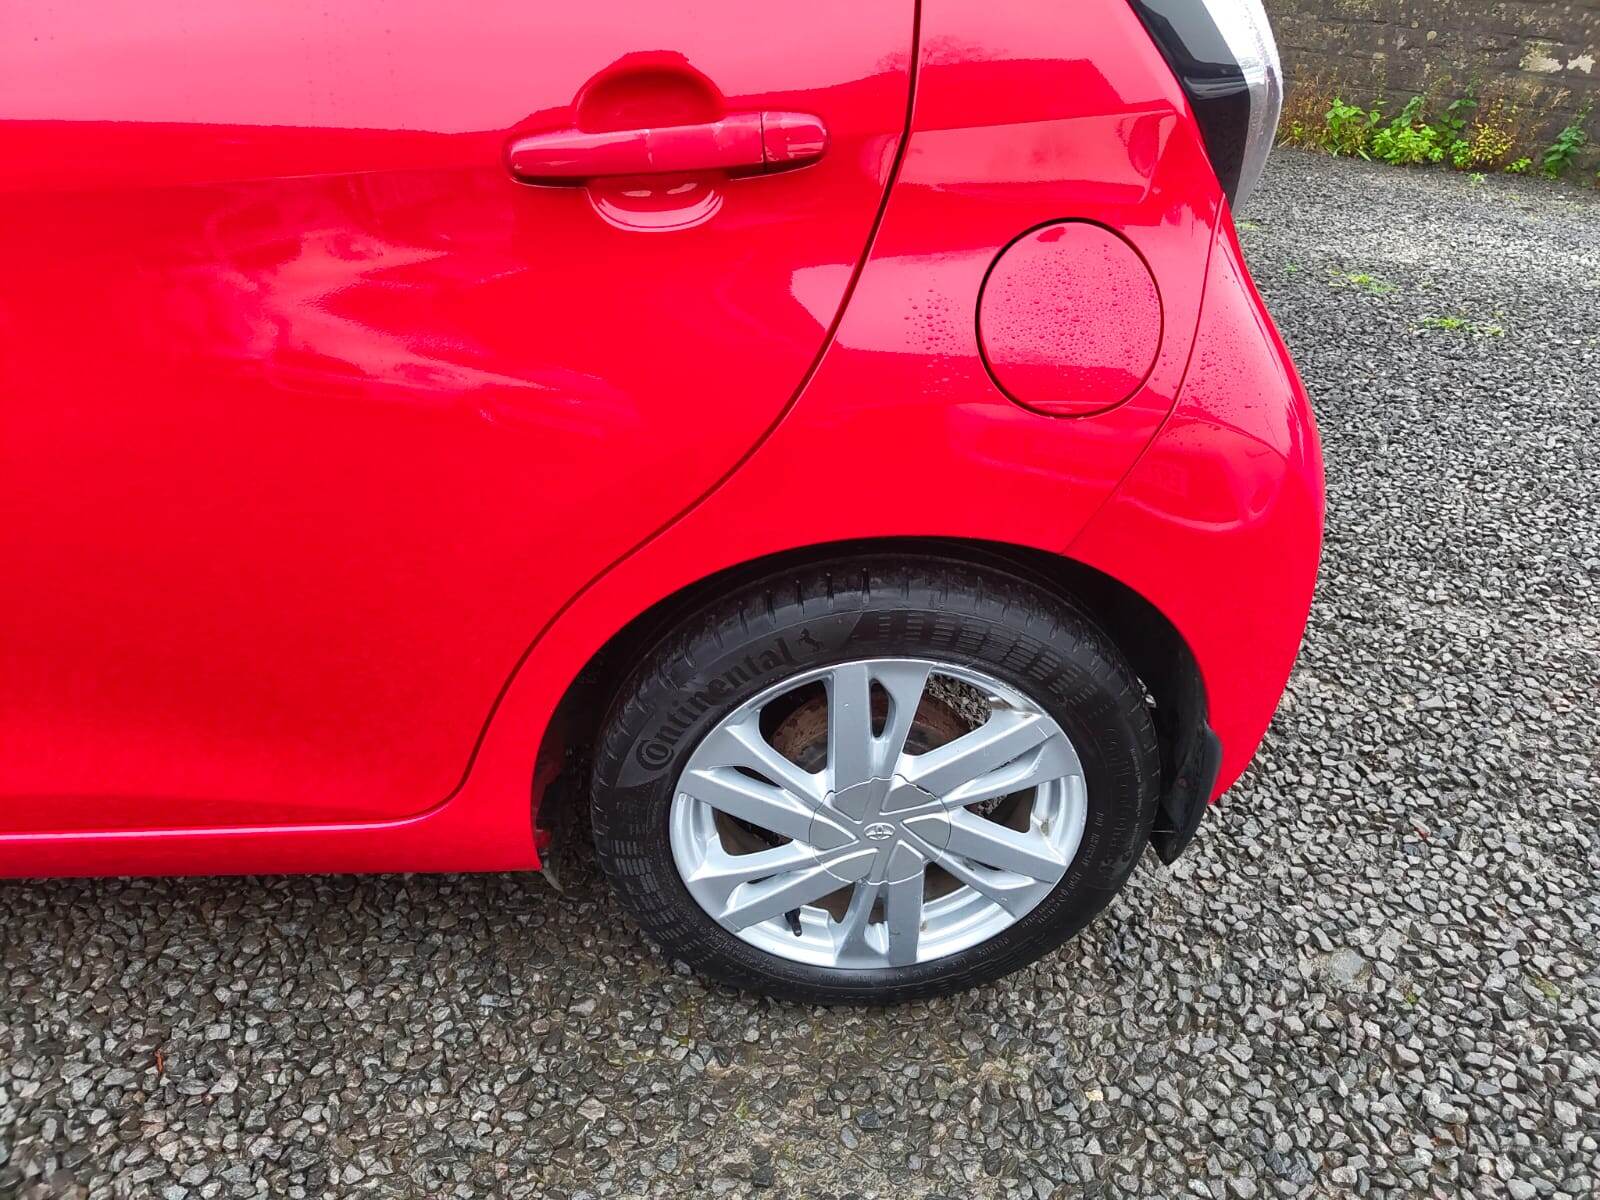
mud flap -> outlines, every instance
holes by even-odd
[[[535,828],[540,861],[539,872],[550,886],[559,894],[565,894],[565,882],[570,876],[572,827],[574,823],[572,813],[570,772],[565,771],[552,781],[539,807]]]
[[[1171,865],[1193,840],[1204,815],[1220,769],[1222,753],[1221,742],[1207,725],[1183,765],[1179,768],[1173,781],[1160,798],[1155,822],[1150,838],[1150,845],[1163,864]]]

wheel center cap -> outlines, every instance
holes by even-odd
[[[898,777],[873,779],[829,794],[813,818],[809,843],[817,849],[819,864],[843,883],[896,883],[918,876],[946,845],[950,836],[949,818],[940,800]]]

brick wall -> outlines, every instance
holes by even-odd
[[[1585,126],[1591,139],[1582,159],[1591,173],[1600,158],[1600,0],[1266,0],[1282,53],[1291,93],[1297,84],[1336,88],[1354,104],[1385,98],[1385,112],[1393,114],[1413,95],[1424,92],[1448,102],[1472,88],[1480,98],[1506,97],[1520,105],[1525,115],[1521,152],[1534,155],[1588,105],[1592,106]]]

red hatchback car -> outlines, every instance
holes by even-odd
[[[1255,752],[1304,632],[1324,509],[1320,453],[1304,390],[1244,268],[1229,211],[1259,178],[1278,118],[1280,66],[1259,0],[814,0],[807,4],[385,0],[86,0],[10,6],[0,56],[0,875],[513,870],[545,866],[572,811],[588,806],[599,860],[627,908],[664,951],[731,984],[812,1000],[902,1000],[980,983],[1035,959],[1083,926],[1125,881],[1147,845],[1169,863]]]

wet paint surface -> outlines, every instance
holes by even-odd
[[[1113,407],[1131,397],[1153,368],[1161,341],[1161,303],[1154,278],[1136,251],[1114,232],[1086,221],[1058,222],[1025,235],[1006,249],[989,273],[979,304],[979,333],[986,362],[997,384],[1016,401],[1050,415],[1086,415]]]

